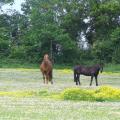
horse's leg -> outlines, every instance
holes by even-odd
[[[48,75],[49,75],[49,79],[48,79],[51,83],[52,84],[53,84],[52,75],[52,71],[50,71]]]
[[[78,85],[78,81],[77,83],[78,79],[78,74],[76,74],[76,78],[75,79],[76,85]]]
[[[78,82],[76,80],[76,85],[78,85]]]
[[[50,73],[50,78],[51,84],[53,84],[52,75],[52,70]]]
[[[78,75],[78,80],[79,86],[81,84],[80,81],[80,75]]]
[[[51,81],[51,75],[50,74],[52,73],[48,72],[46,74],[46,83],[48,84],[49,81]]]
[[[49,75],[47,73],[46,75],[46,84],[48,84],[49,79]]]
[[[74,82],[76,82],[76,73],[74,69]]]
[[[74,83],[75,81],[77,86],[77,74],[74,70]]]
[[[96,82],[96,86],[98,86],[97,74],[95,77]]]
[[[51,84],[53,84],[53,80],[51,80]]]
[[[93,77],[92,75],[91,78],[90,87],[92,85]]]
[[[43,76],[43,81],[45,85],[45,74],[43,73],[42,72]]]
[[[79,83],[79,74],[77,74],[76,81],[76,85],[80,84]]]

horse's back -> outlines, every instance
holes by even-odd
[[[98,70],[98,68],[95,64],[95,66],[88,67],[80,65],[78,65],[74,67],[74,73],[78,74],[87,75],[85,76],[90,76],[96,74]]]

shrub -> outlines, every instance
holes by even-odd
[[[65,89],[62,93],[61,95],[63,99],[68,100],[90,100],[90,101],[94,100],[94,95],[93,97],[94,91],[93,90],[89,90],[91,91],[87,90],[78,88],[67,88],[69,89]]]
[[[11,58],[24,59],[25,59],[26,55],[26,52],[24,47],[22,46],[18,47],[12,47],[11,49],[11,53],[9,57]]]
[[[113,88],[109,86],[103,86],[95,90],[88,90],[77,88],[70,88],[66,89],[61,93],[61,97],[65,100],[76,100],[91,101],[120,101],[120,89],[116,88]]]
[[[103,86],[101,87],[97,90],[96,90],[94,95],[96,99],[96,101],[107,101],[105,100],[110,101],[120,101],[120,89],[111,87],[109,86]]]

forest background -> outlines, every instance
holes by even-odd
[[[9,0],[1,0],[0,3],[0,57],[1,61],[5,61],[7,62],[11,60],[33,63],[38,63],[42,60],[45,53],[49,54],[53,60],[55,64],[66,64],[70,65],[75,64],[91,64],[101,62],[105,63],[120,64],[120,59],[119,61],[120,55],[120,0],[25,0],[21,7],[21,12],[14,10],[9,10],[9,14],[2,11],[2,6],[6,4],[11,4],[15,1]]]

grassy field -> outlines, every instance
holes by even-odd
[[[51,84],[45,85],[43,83],[42,76],[39,70],[40,69],[36,69],[14,68],[1,68],[0,71],[0,93],[4,93],[4,95],[0,95],[0,120],[120,120],[120,102],[105,102],[73,101],[69,101],[61,100],[57,99],[43,98],[39,96],[14,96],[13,98],[12,94],[9,95],[5,93],[12,93],[18,91],[42,91],[40,90],[47,91],[45,90],[52,92],[60,92],[64,90],[66,88],[76,87],[74,82],[73,81],[73,74],[72,70],[68,69],[54,69],[54,83],[52,86]],[[108,72],[104,72],[100,74],[98,80],[99,80],[99,84],[100,86],[105,85],[109,85],[115,87],[120,88],[120,73],[119,71],[112,73],[112,72],[108,70]],[[78,87],[82,88],[91,89],[96,89],[95,82],[93,82],[93,86],[89,88],[90,78],[90,77],[83,76],[82,75],[81,80],[82,85]]]

